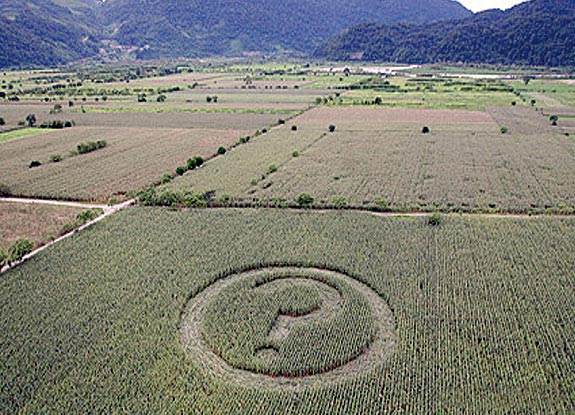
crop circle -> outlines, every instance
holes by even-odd
[[[239,383],[247,386],[289,388],[330,382],[348,378],[376,367],[387,359],[395,343],[393,314],[384,300],[369,287],[342,273],[323,269],[285,266],[261,268],[232,274],[220,279],[190,299],[182,316],[180,334],[185,349],[197,365],[212,375],[225,381]]]

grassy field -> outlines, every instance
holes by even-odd
[[[9,245],[15,241],[22,238],[31,240],[36,246],[41,245],[58,236],[65,225],[73,221],[82,210],[81,208],[41,205],[24,204],[18,203],[0,202],[0,249],[6,251]]]
[[[297,131],[291,131],[290,125],[277,129],[222,158],[209,163],[201,171],[193,172],[165,187],[179,192],[188,189],[202,193],[214,190],[217,195],[234,198],[236,203],[281,204],[293,205],[298,195],[305,192],[313,196],[317,206],[384,208],[395,210],[499,211],[538,212],[548,209],[569,212],[575,208],[575,188],[569,177],[575,166],[575,143],[552,126],[535,108],[491,107],[488,112],[464,111],[323,107],[308,112],[289,123],[299,126]],[[330,123],[336,126],[335,132],[327,133]],[[423,125],[430,129],[430,134],[422,134]],[[500,132],[505,126],[507,133]],[[292,156],[297,150],[299,157]]]
[[[33,128],[23,128],[21,129],[0,133],[0,144],[10,141],[17,140],[24,138],[41,134],[47,131]]]
[[[515,220],[447,218],[440,226],[430,226],[425,219],[386,219],[363,212],[309,212],[245,210],[171,211],[138,207],[121,213],[39,255],[0,279],[0,341],[4,363],[0,367],[0,403],[4,413],[77,412],[101,413],[318,414],[328,409],[332,414],[425,413],[570,413],[574,412],[574,297],[573,219],[525,219]],[[197,354],[185,348],[186,311],[201,294],[208,297],[202,333],[214,333],[213,341],[232,336],[238,347],[251,347],[244,333],[268,333],[282,353],[312,353],[297,347],[334,348],[339,356],[359,365],[356,345],[364,327],[368,335],[362,346],[367,354],[378,339],[386,343],[391,353],[339,376],[329,376],[338,368],[306,361],[294,361],[305,371],[320,372],[310,385],[299,385],[301,371],[290,372],[290,357],[266,363],[269,354],[263,353],[259,366],[294,373],[295,377],[275,376],[262,381],[253,367],[241,369],[246,355],[222,355],[218,361],[228,371],[197,363]],[[256,309],[257,322],[237,324],[232,309],[214,307],[214,301],[234,302]],[[365,291],[373,292],[393,315],[391,326],[375,327],[374,307]],[[292,266],[292,273],[267,271],[267,266]],[[367,302],[369,312],[348,315],[346,306],[361,310]],[[333,324],[325,338],[313,338],[315,332]],[[210,326],[211,319],[231,321],[227,326]],[[338,271],[322,278],[318,268]],[[281,308],[264,313],[271,301]],[[327,312],[328,318],[313,318],[313,313]],[[289,303],[287,307],[273,301],[278,296]],[[305,335],[295,343],[290,339],[298,333]],[[218,288],[217,282],[230,281],[231,285]],[[250,269],[261,270],[262,274],[250,274]]]
[[[491,106],[499,106],[524,105],[523,101],[515,94],[511,85],[499,80],[486,80],[443,78],[401,78],[395,77],[385,80],[376,77],[364,78],[360,88],[356,88],[344,94],[331,105],[346,105],[376,106],[386,108],[409,108],[432,109],[465,110],[478,110],[482,111]]]

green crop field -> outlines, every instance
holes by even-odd
[[[154,208],[135,208],[116,215],[43,253],[0,278],[0,342],[2,352],[0,405],[5,413],[120,413],[276,414],[481,413],[571,413],[575,410],[574,321],[575,270],[573,261],[575,221],[571,219],[482,219],[449,217],[439,226],[430,226],[425,219],[383,218],[364,212],[309,212],[249,210],[170,211]]]

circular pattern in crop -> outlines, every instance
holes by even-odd
[[[346,378],[373,368],[387,359],[395,343],[393,315],[385,301],[371,288],[344,274],[324,269],[292,267],[268,267],[232,274],[215,282],[190,300],[182,317],[181,337],[188,354],[200,366],[216,377],[249,386],[266,387],[296,387]]]

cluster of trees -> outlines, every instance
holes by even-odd
[[[315,54],[324,58],[336,60],[348,60],[353,55],[359,53],[364,60],[416,63],[453,62],[560,66],[575,66],[575,3],[571,0],[532,0],[507,11],[487,11],[462,20],[443,21],[424,25],[404,24],[389,26],[374,24],[363,24],[346,31],[318,49]]]

